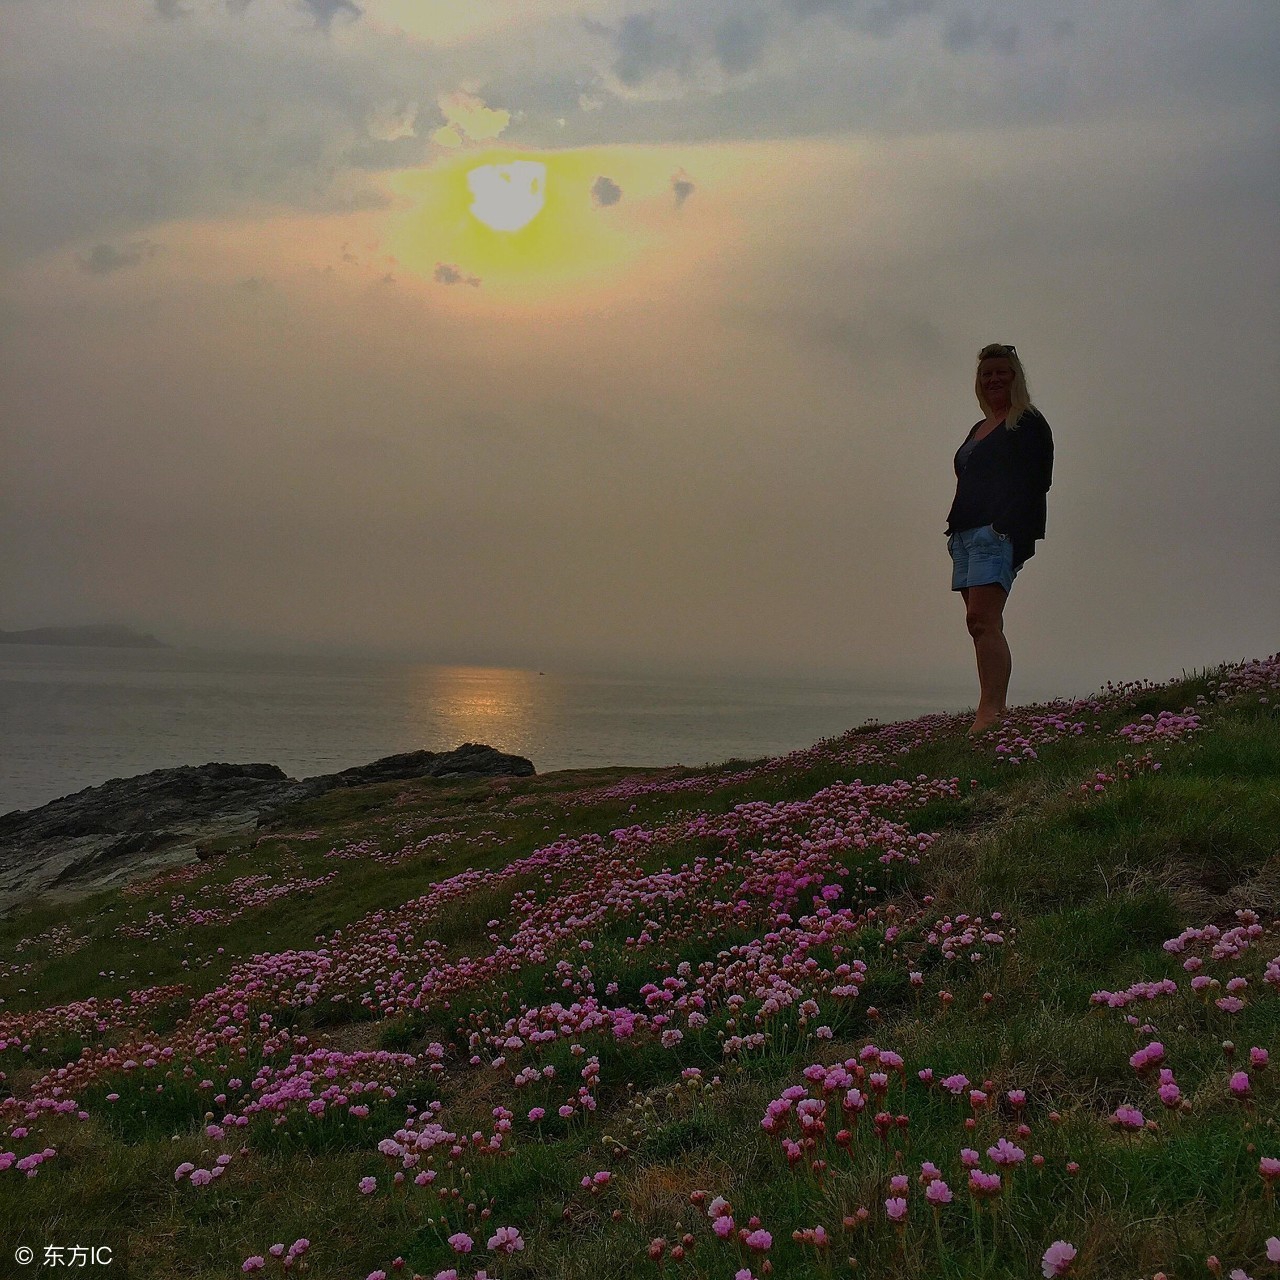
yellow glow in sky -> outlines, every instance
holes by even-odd
[[[511,116],[508,110],[490,108],[481,98],[464,90],[459,90],[451,94],[441,96],[437,103],[447,123],[432,134],[432,141],[447,147],[461,147],[467,142],[491,142],[501,135],[510,122]]]
[[[442,264],[491,293],[526,294],[542,298],[566,288],[580,289],[613,281],[661,238],[661,229],[678,238],[681,227],[671,183],[674,166],[670,154],[648,149],[609,148],[534,152],[511,149],[466,150],[442,157],[427,168],[401,172],[390,182],[405,208],[388,235],[387,248],[401,268],[430,280]],[[604,206],[592,191],[602,176],[622,194]]]
[[[393,33],[402,32],[434,44],[453,44],[494,32],[510,32],[516,27],[552,18],[562,13],[606,16],[607,8],[600,0],[514,0],[362,0],[363,21],[375,30]]]

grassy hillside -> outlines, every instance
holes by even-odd
[[[0,924],[0,1202],[5,1206],[0,1275],[19,1245],[35,1249],[34,1276],[47,1245],[127,1249],[131,1277],[228,1277],[256,1271],[361,1280],[371,1276],[550,1277],[1128,1277],[1280,1274],[1280,1061],[1280,655],[1162,684],[1109,686],[1092,699],[1019,708],[998,732],[968,743],[963,716],[863,727],[785,758],[696,770],[611,770],[473,783],[399,783],[326,795],[250,846],[72,906],[38,906]]]

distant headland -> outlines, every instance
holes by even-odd
[[[58,645],[63,646],[132,648],[167,648],[171,646],[151,635],[135,631],[125,626],[110,624],[80,626],[46,627],[15,631],[0,630],[0,644]]]

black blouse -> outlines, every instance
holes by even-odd
[[[1046,515],[1046,493],[1051,484],[1054,449],[1050,426],[1036,409],[1025,411],[1015,431],[1002,424],[969,449],[963,461],[960,456],[982,424],[975,424],[955,457],[956,494],[948,516],[946,534],[988,525],[1011,539],[1016,567],[1034,554],[1036,540],[1045,537]]]

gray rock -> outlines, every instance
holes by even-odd
[[[384,757],[368,765],[347,769],[333,775],[326,775],[309,782],[346,786],[423,777],[444,778],[476,776],[532,776],[535,772],[533,764],[525,758],[501,753],[486,745],[467,743],[446,754],[420,751]]]
[[[531,761],[478,744],[466,744],[449,753],[419,751],[386,757],[368,765],[297,781],[274,765],[214,763],[160,770],[126,779],[114,779],[34,809],[0,815],[0,911],[39,895],[77,896],[206,855],[210,840],[251,833],[285,807],[338,789],[421,777],[528,776],[536,773]]]

